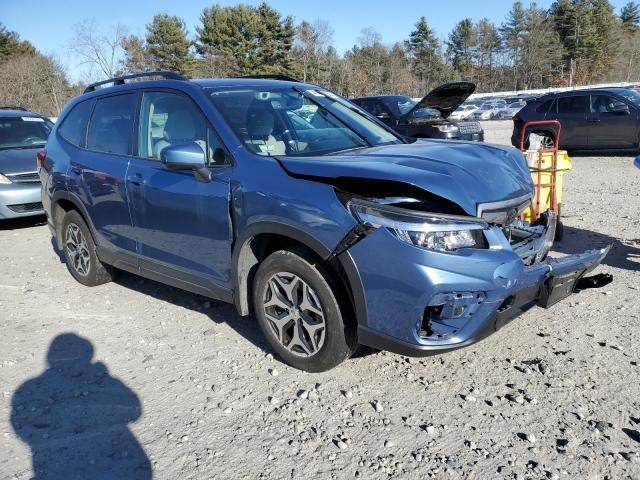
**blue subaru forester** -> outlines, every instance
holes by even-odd
[[[43,202],[53,234],[75,280],[92,287],[111,280],[117,270],[124,270],[205,296],[234,303],[241,316],[254,313],[263,332],[279,356],[290,365],[309,371],[326,371],[351,356],[358,343],[407,355],[426,355],[462,347],[487,336],[533,305],[549,306],[577,290],[607,282],[603,276],[583,277],[605,257],[607,248],[551,260],[545,258],[553,241],[555,215],[550,211],[533,225],[518,220],[518,214],[530,204],[533,186],[523,155],[513,148],[456,141],[416,140],[401,137],[363,110],[327,89],[290,80],[258,78],[187,80],[167,71],[120,77],[88,87],[86,93],[68,103],[39,158]]]

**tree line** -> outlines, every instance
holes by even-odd
[[[499,25],[485,18],[477,21],[467,18],[460,20],[444,38],[429,25],[427,16],[419,17],[406,39],[388,45],[374,28],[364,28],[353,47],[341,55],[333,45],[333,29],[323,20],[295,22],[267,4],[227,6],[214,5],[203,9],[194,32],[188,32],[183,18],[162,13],[154,15],[146,26],[144,36],[130,35],[120,24],[107,34],[100,34],[96,24],[89,21],[76,25],[69,49],[81,63],[91,80],[148,70],[172,70],[193,78],[243,76],[258,74],[286,75],[329,87],[347,96],[398,93],[419,97],[438,84],[461,79],[475,82],[480,92],[582,85],[598,82],[640,81],[640,4],[630,1],[618,13],[608,0],[556,0],[548,10],[533,3],[514,2]],[[41,54],[29,43],[0,24],[0,104],[22,104],[49,114],[58,114],[65,100],[81,91],[83,82],[73,85],[57,58]]]

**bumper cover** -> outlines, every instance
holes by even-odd
[[[504,286],[492,302],[487,301],[476,313],[476,319],[470,321],[454,335],[440,340],[423,340],[415,332],[415,322],[408,322],[407,327],[413,329],[412,334],[403,333],[402,337],[393,335],[375,326],[360,324],[358,328],[358,341],[364,345],[408,356],[426,356],[446,352],[470,345],[483,339],[495,332],[529,309],[536,306],[547,308],[584,288],[593,288],[611,282],[610,276],[600,275],[597,281],[589,281],[585,276],[600,264],[611,248],[609,247],[590,251],[557,259],[550,259],[522,269],[516,276],[507,276],[501,279],[497,276]]]
[[[37,215],[43,215],[44,212],[41,201],[41,188],[40,183],[25,184],[27,185],[13,184],[0,186],[0,219],[6,219]]]

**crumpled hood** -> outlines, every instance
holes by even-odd
[[[36,147],[38,148],[18,149],[12,149],[0,150],[0,173],[5,174],[12,174],[34,172],[37,170],[36,159],[36,153],[38,149],[43,147]]]
[[[470,215],[477,215],[477,204],[511,199],[533,193],[533,184],[524,157],[520,151],[510,147],[455,141],[418,140],[414,143],[383,146],[319,157],[278,157],[284,169],[291,174],[311,177],[330,178],[361,178],[396,181],[410,184],[456,203]]]

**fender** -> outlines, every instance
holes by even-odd
[[[232,258],[232,283],[234,304],[239,314],[245,316],[250,313],[249,288],[251,269],[257,264],[258,260],[251,248],[251,240],[260,234],[276,234],[292,239],[308,247],[318,256],[329,263],[333,269],[337,272],[351,293],[353,306],[358,324],[367,325],[366,305],[364,293],[359,273],[353,259],[347,250],[336,256],[332,256],[332,251],[312,236],[292,226],[276,222],[259,222],[252,224],[242,231],[234,243]]]
[[[52,210],[57,207],[58,202],[61,200],[66,200],[73,204],[76,209],[80,212],[89,227],[91,234],[96,245],[98,245],[98,238],[95,227],[88,212],[80,198],[73,193],[67,190],[57,190],[50,198]],[[54,211],[50,212],[56,233],[56,241],[59,248],[62,249],[60,231],[59,232],[60,224],[60,218],[53,218]]]

